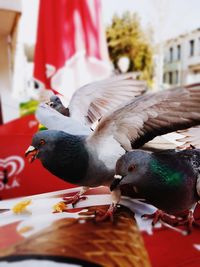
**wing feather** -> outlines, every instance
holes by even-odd
[[[133,100],[126,105],[110,113],[101,120],[95,131],[88,139],[94,141],[99,138],[106,138],[106,136],[113,135],[116,140],[127,150],[134,148],[140,147],[157,136],[161,135],[181,129],[183,129],[200,124],[200,84],[190,86],[175,88],[141,96]]]
[[[179,142],[183,142],[183,144],[177,147],[182,149],[190,146],[191,145],[195,147],[196,148],[200,149],[200,126],[196,126],[198,127],[194,127],[180,131],[178,131],[183,137],[176,140]]]
[[[115,109],[121,105],[127,102],[131,99],[142,94],[146,91],[146,83],[143,81],[135,80],[132,74],[124,74],[122,75],[114,76],[102,81],[95,82],[82,87],[74,93],[70,102],[69,107],[70,116],[75,119],[85,124],[92,124],[98,120],[108,112]]]

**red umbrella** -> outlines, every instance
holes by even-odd
[[[58,1],[50,0],[41,0],[40,3],[37,39],[35,55],[35,61],[34,76],[41,87],[48,89],[53,89],[64,95],[67,95],[69,99],[71,95],[78,87],[95,79],[107,76],[110,72],[110,66],[108,63],[108,55],[105,37],[103,32],[101,16],[101,6],[99,0],[62,0]]]

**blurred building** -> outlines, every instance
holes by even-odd
[[[19,19],[21,14],[21,0],[0,0],[0,93],[1,111],[2,113],[0,117],[5,122],[18,116],[19,112],[18,111],[18,104],[16,100],[12,96],[12,84],[14,64],[16,45],[16,41],[18,26]]]
[[[173,86],[185,84],[189,84],[193,83],[200,82],[200,28],[191,32],[177,37],[169,40],[164,43],[164,53],[163,76],[163,83],[166,85]]]

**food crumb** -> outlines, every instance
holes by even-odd
[[[58,212],[62,212],[66,210],[67,206],[63,201],[62,201],[58,203],[53,206],[53,212],[56,212],[54,213]]]
[[[32,200],[28,199],[30,200],[25,200],[21,201],[15,205],[14,205],[12,209],[13,213],[18,214],[25,213],[23,212],[28,212],[26,209],[28,205],[30,205],[32,202]]]

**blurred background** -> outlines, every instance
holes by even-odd
[[[31,109],[35,102],[24,105],[31,100],[39,101],[46,97],[44,89],[54,89],[65,96],[65,102],[69,101],[71,95],[78,87],[94,80],[101,79],[114,73],[127,72],[135,72],[139,74],[139,78],[147,81],[149,87],[156,90],[200,81],[200,25],[199,10],[200,4],[198,0],[183,1],[179,0],[143,0],[139,1],[129,0],[87,0],[50,1],[28,0],[0,0],[0,79],[1,101],[1,123],[5,123],[27,113],[26,107]]]
[[[0,197],[15,196],[19,194],[26,194],[36,192],[29,191],[17,193],[24,176],[22,172],[26,165],[22,156],[25,145],[29,143],[32,135],[38,128],[38,123],[32,115],[39,102],[47,100],[52,93],[59,93],[64,103],[68,104],[74,91],[87,83],[121,73],[131,72],[139,79],[146,80],[149,90],[161,90],[182,85],[200,82],[200,19],[199,14],[200,2],[196,0],[185,1],[179,0],[74,0],[0,0],[0,128],[1,146],[0,158]],[[31,175],[27,169],[26,177]],[[13,159],[13,155],[22,159]],[[40,191],[46,191],[45,185]],[[14,193],[10,193],[12,188]]]

